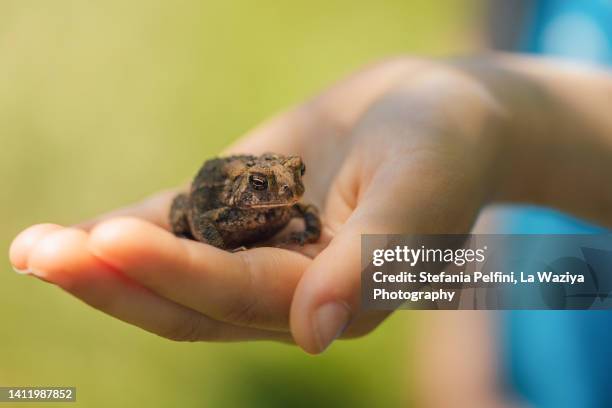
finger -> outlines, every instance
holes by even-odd
[[[116,218],[98,225],[92,232],[90,248],[96,256],[138,283],[164,297],[219,320],[246,326],[277,330],[288,331],[288,317],[291,300],[297,282],[311,260],[305,256],[291,251],[274,248],[259,248],[233,253],[221,250],[212,246],[176,237],[161,228],[134,218]]]
[[[148,221],[166,229],[170,229],[169,222],[169,211],[171,203],[173,199],[180,189],[175,189],[158,193],[140,202],[108,213],[87,221],[78,224],[73,227],[86,231],[90,231],[95,225],[103,220],[119,216],[134,216]],[[31,226],[20,233],[13,241],[9,250],[9,257],[14,269],[19,273],[27,274],[27,259],[31,250],[40,239],[49,233],[64,227],[55,224],[46,223]]]
[[[425,164],[420,161],[413,163],[395,163],[379,171],[373,178],[370,186],[360,199],[356,208],[343,226],[339,228],[331,243],[313,262],[305,272],[297,287],[291,309],[291,328],[295,341],[309,353],[320,353],[348,327],[348,335],[364,334],[383,320],[387,313],[360,313],[361,277],[361,234],[424,233],[449,233],[468,232],[479,205],[472,199],[477,193],[459,190],[468,183],[449,184],[447,176],[440,173],[442,166]],[[467,198],[462,203],[461,197]]]
[[[119,272],[92,255],[88,249],[89,234],[81,230],[70,228],[65,228],[50,233],[41,239],[32,250],[28,260],[28,266],[37,277],[59,286],[94,307],[110,315],[164,337],[176,340],[205,340],[284,339],[288,337],[278,333],[239,327],[216,321],[193,310],[161,297],[124,277]]]
[[[75,227],[85,231],[89,231],[97,224],[105,220],[121,216],[130,216],[139,218],[145,220],[165,229],[170,230],[169,219],[169,212],[172,201],[179,192],[185,190],[185,188],[178,188],[157,193],[135,204],[118,209],[99,216],[93,219],[75,225]]]
[[[331,342],[341,336],[358,315],[360,304],[360,264],[361,234],[365,232],[370,233],[380,233],[384,231],[365,217],[356,216],[335,235],[328,247],[319,254],[305,273],[296,290],[291,309],[290,319],[292,332],[297,343],[308,353],[319,353],[325,350]],[[382,314],[379,319],[385,318]],[[366,322],[361,321],[360,326]]]
[[[43,237],[52,232],[63,228],[62,226],[54,224],[47,224],[34,225],[21,232],[13,241],[9,250],[9,255],[10,261],[14,269],[19,273],[25,274],[29,273],[28,268],[28,257],[31,250],[38,242]]]

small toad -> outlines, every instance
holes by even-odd
[[[237,155],[212,159],[205,162],[193,180],[189,193],[180,194],[175,197],[170,210],[170,224],[175,235],[192,239],[224,249],[236,249],[268,239],[285,227],[293,217],[302,217],[305,224],[304,230],[292,233],[289,238],[289,242],[301,245],[318,241],[321,231],[321,223],[316,207],[298,202],[305,191],[302,179],[306,168],[300,157],[267,153],[260,156],[246,155]]]

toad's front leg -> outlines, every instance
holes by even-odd
[[[218,248],[227,249],[223,238],[217,227],[213,221],[216,217],[218,212],[225,210],[223,209],[216,209],[201,213],[191,211],[191,216],[189,217],[191,232],[195,239],[201,242],[212,245]]]
[[[304,231],[294,232],[290,235],[289,240],[292,243],[296,243],[303,246],[306,243],[314,243],[320,238],[322,226],[321,225],[321,221],[316,206],[298,203],[291,207],[296,217],[304,218],[305,227]]]

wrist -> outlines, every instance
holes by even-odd
[[[502,57],[459,62],[459,69],[479,81],[495,98],[505,113],[505,119],[497,122],[500,126],[494,130],[497,134],[496,180],[492,190],[491,201],[528,203],[552,207],[608,225],[612,225],[612,190],[609,186],[609,176],[612,172],[612,105],[612,75],[608,72],[561,63],[521,57]]]

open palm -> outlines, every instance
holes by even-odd
[[[319,243],[289,249],[263,247],[232,253],[198,242],[177,238],[168,231],[168,209],[176,191],[162,192],[138,204],[106,214],[93,221],[68,228],[53,224],[34,225],[18,235],[11,248],[11,261],[16,268],[58,285],[101,311],[170,339],[217,341],[269,339],[296,342],[309,353],[321,352],[339,335],[354,336],[367,333],[384,319],[386,313],[363,312],[360,307],[360,238],[362,233],[445,232],[467,232],[487,196],[477,159],[464,159],[477,152],[460,130],[450,137],[447,130],[457,124],[435,113],[457,98],[456,91],[476,104],[481,102],[475,91],[452,75],[431,71],[430,63],[400,59],[380,64],[360,72],[303,105],[281,115],[250,133],[225,152],[257,154],[268,152],[301,155],[307,167],[305,200],[321,207],[324,229]],[[450,81],[454,86],[452,93],[447,86]]]

